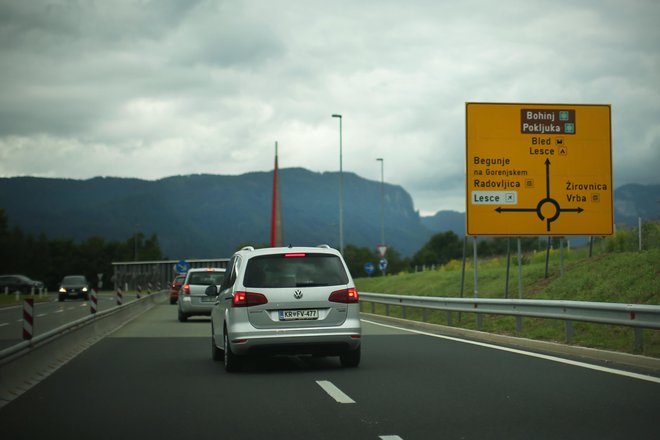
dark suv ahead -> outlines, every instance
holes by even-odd
[[[82,298],[86,300],[89,298],[89,293],[91,288],[85,276],[83,275],[69,275],[64,277],[60,285],[58,296],[58,300],[61,302],[68,298]]]

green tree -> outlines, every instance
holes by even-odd
[[[136,259],[143,261],[164,259],[157,235],[153,234],[146,239],[144,233],[137,233],[124,242],[108,242],[100,236],[92,236],[79,243],[69,239],[48,240],[44,234],[40,234],[36,239],[32,236],[24,233],[17,227],[10,229],[8,219],[4,210],[0,209],[0,261],[4,270],[8,273],[20,273],[44,282],[50,291],[57,289],[63,276],[71,274],[81,274],[86,276],[90,282],[97,284],[97,273],[103,273],[108,280],[113,271],[112,262],[119,261],[130,261]]]
[[[377,254],[366,247],[359,247],[349,244],[344,247],[344,253],[343,255],[352,277],[355,278],[360,277],[365,275],[364,268],[365,263],[370,262],[374,263],[377,266],[379,259]]]
[[[121,253],[122,258],[119,260],[128,261],[141,261],[160,260],[164,258],[159,244],[158,237],[153,233],[149,238],[145,238],[145,233],[139,232],[132,236],[126,241]]]
[[[479,257],[501,256],[505,256],[507,252],[507,241],[510,246],[511,254],[517,252],[517,240],[519,237],[501,237],[489,238],[478,238],[477,251]],[[547,237],[520,237],[521,242],[521,250],[524,252],[530,252],[535,250],[540,251],[544,251],[547,246]],[[551,237],[551,246],[558,249],[560,245],[560,237]],[[472,252],[470,247],[469,254]]]
[[[370,276],[378,276],[382,274],[379,268],[380,255],[377,250],[372,250],[366,247],[358,247],[354,245],[345,246],[343,255],[350,272],[353,278],[368,276],[364,270],[365,264],[369,262],[375,265],[375,272]],[[409,259],[402,259],[400,254],[394,247],[389,247],[386,254],[387,266],[386,273],[398,273],[407,269],[410,263]]]
[[[413,256],[412,265],[440,265],[445,264],[451,260],[462,257],[462,241],[453,231],[445,231],[447,232],[438,233],[432,236],[430,240]]]

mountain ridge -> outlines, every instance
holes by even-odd
[[[85,180],[22,177],[0,178],[0,208],[5,209],[9,222],[32,234],[44,233],[48,238],[81,240],[93,235],[100,235],[107,239],[122,240],[139,231],[148,234],[157,233],[163,252],[173,258],[211,258],[230,255],[241,243],[264,244],[269,242],[272,186],[272,172],[252,172],[235,176],[200,174],[168,177],[153,181],[130,178],[97,177]],[[338,248],[339,235],[338,216],[338,172],[314,172],[301,168],[280,169],[284,242],[296,245],[314,245],[325,243]],[[353,173],[344,172],[344,243],[375,248],[380,242],[381,202],[381,183],[364,179]],[[421,223],[410,195],[399,185],[384,184],[386,241],[404,255],[414,253],[432,234]]]
[[[145,180],[134,178],[96,177],[85,180],[32,177],[0,178],[0,208],[4,209],[10,224],[19,226],[24,232],[35,235],[43,233],[49,238],[81,240],[97,235],[109,240],[124,240],[137,232],[158,235],[163,252],[171,258],[215,258],[228,256],[239,246],[247,244],[261,245],[269,242],[272,188],[272,171],[229,175],[197,174],[166,177],[158,180]],[[339,202],[339,172],[316,172],[301,168],[279,169],[285,244],[312,245],[323,243],[339,248],[338,206]],[[465,213],[454,211],[439,211],[431,216],[420,216],[409,193],[402,186],[384,183],[384,202],[385,242],[404,256],[410,256],[422,247],[434,233],[449,231],[463,237],[465,229]],[[344,172],[344,243],[374,249],[380,244],[381,206],[381,182],[368,180],[349,172]],[[628,184],[614,190],[615,224],[635,227],[639,214],[646,219],[660,219],[660,185]]]

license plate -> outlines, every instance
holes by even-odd
[[[201,302],[215,302],[215,297],[202,297],[201,300]]]
[[[279,321],[300,320],[314,320],[318,319],[318,310],[314,309],[308,309],[304,310],[279,310]]]

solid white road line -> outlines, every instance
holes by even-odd
[[[329,381],[316,381],[317,384],[328,394],[339,403],[355,403],[355,401],[353,400],[333,384]]]
[[[656,383],[660,384],[660,378],[646,375],[619,370],[613,368],[603,367],[582,362],[531,352],[479,342],[441,335],[384,324],[366,320],[361,320],[364,322],[403,331],[464,343],[513,353],[546,360],[598,371]]]

